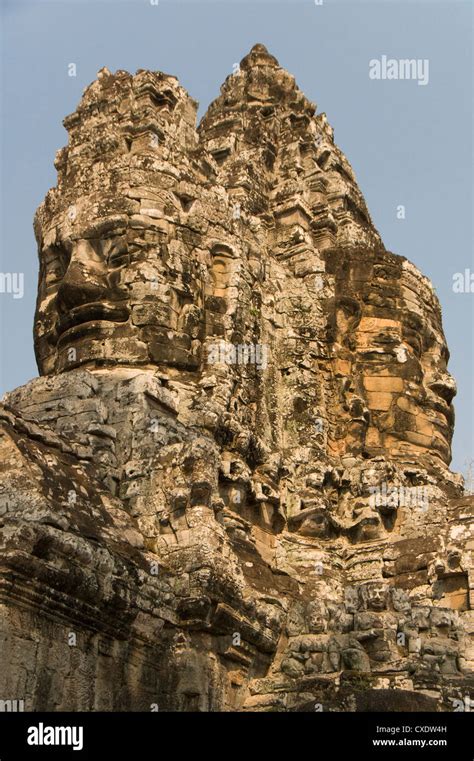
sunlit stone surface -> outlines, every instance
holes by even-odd
[[[473,693],[472,597],[473,498],[463,496],[461,479],[449,470],[455,384],[449,373],[439,303],[429,280],[404,258],[384,250],[348,161],[333,141],[333,129],[262,45],[256,45],[225,83],[196,130],[196,105],[174,77],[158,72],[100,71],[75,113],[64,119],[70,142],[56,156],[58,179],[34,219],[40,259],[35,345],[40,377],[5,396],[2,418],[0,500],[2,532],[0,699],[24,699],[26,710],[214,711],[375,710],[452,710]]]

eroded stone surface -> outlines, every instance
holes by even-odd
[[[24,699],[27,710],[432,710],[452,710],[473,693],[472,597],[473,499],[463,495],[461,479],[449,470],[455,384],[447,370],[448,355],[438,300],[429,281],[408,260],[387,251],[374,227],[348,161],[333,141],[333,129],[264,47],[257,44],[226,83],[196,130],[196,104],[173,77],[157,72],[99,72],[74,114],[64,119],[70,143],[57,154],[58,181],[36,213],[35,228],[41,260],[34,341],[41,377],[6,395],[2,412],[0,507],[2,526],[2,659],[8,666],[0,676],[0,699]]]

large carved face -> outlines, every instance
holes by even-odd
[[[401,454],[416,449],[437,452],[445,462],[449,462],[453,419],[452,399],[455,394],[455,383],[446,369],[448,352],[444,337],[433,314],[428,311],[422,316],[410,308],[410,302],[404,300],[399,320],[362,318],[357,334],[358,348],[366,353],[381,347],[381,339],[392,352],[395,361],[390,362],[385,369],[380,368],[375,374],[369,362],[368,373],[364,378],[369,410],[376,418],[385,446],[390,448],[393,454]]]
[[[454,420],[452,400],[456,392],[455,382],[447,371],[448,351],[442,328],[438,302],[428,283],[411,264],[391,254],[385,254],[382,264],[364,270],[359,259],[351,263],[352,269],[346,283],[356,286],[347,297],[340,297],[337,311],[336,354],[342,358],[341,366],[347,378],[343,384],[343,401],[351,416],[348,441],[352,452],[359,453],[364,448],[371,454],[384,453],[395,457],[414,452],[438,454],[444,462],[449,463],[451,455],[450,447]]]
[[[176,240],[170,240],[167,221],[118,212],[102,197],[100,217],[96,207],[69,207],[50,221],[47,228],[37,231],[40,244],[40,269],[35,330],[35,345],[40,370],[44,373],[58,372],[80,366],[97,366],[110,364],[141,365],[169,365],[187,369],[194,369],[198,361],[202,295],[198,268],[186,255],[185,248]]]

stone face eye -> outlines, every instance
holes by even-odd
[[[414,353],[417,358],[420,358],[422,354],[422,344],[419,338],[415,335],[410,335],[405,338],[406,342],[409,347]]]
[[[109,252],[107,259],[107,264],[110,269],[115,269],[123,266],[130,263],[130,256],[128,251],[128,247],[125,241],[120,241],[113,244]]]
[[[55,287],[61,282],[66,272],[69,259],[69,255],[63,246],[51,246],[44,251],[43,256],[43,264],[46,288]]]

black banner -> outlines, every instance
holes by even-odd
[[[472,737],[474,724],[470,713],[379,713],[270,713],[234,714],[173,713],[146,713],[6,713],[0,714],[0,761],[16,761],[33,758],[82,759],[111,759],[116,753],[119,758],[159,758],[174,752],[181,757],[184,752],[204,752],[208,755],[228,756],[262,752],[267,759],[270,752],[281,751],[284,745],[294,746],[292,755],[311,752],[312,745],[316,757],[324,750],[334,752],[339,757],[346,752],[372,758],[407,758],[430,759],[449,758],[458,761],[471,761],[474,755]],[[219,738],[227,737],[224,746]]]

